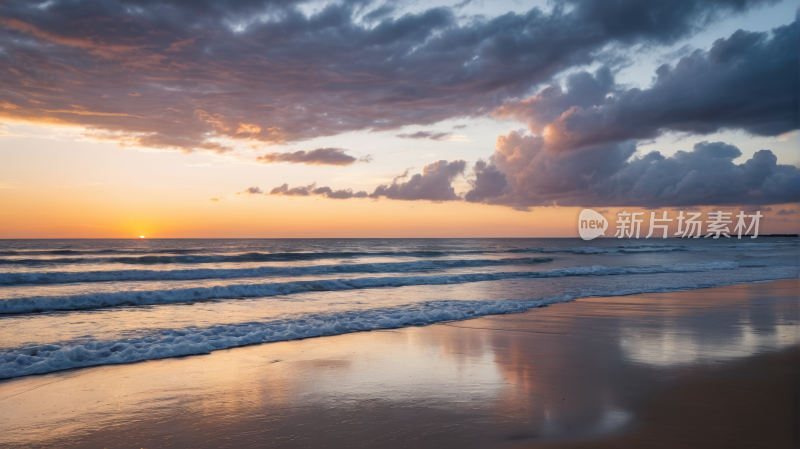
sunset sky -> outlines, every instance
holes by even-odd
[[[609,217],[619,210],[762,210],[762,233],[796,233],[800,228],[800,160],[798,156],[799,34],[796,1],[737,0],[675,1],[530,1],[386,2],[158,0],[11,0],[0,3],[0,238],[277,237],[574,237],[576,216],[584,206],[606,211]]]

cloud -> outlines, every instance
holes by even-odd
[[[267,153],[257,157],[255,161],[267,164],[284,162],[289,163],[300,163],[310,165],[327,165],[344,166],[352,164],[356,162],[370,162],[372,159],[371,154],[358,159],[345,153],[346,150],[339,148],[320,148],[309,151],[302,150],[289,153],[281,153],[275,152]]]
[[[668,158],[656,151],[638,155],[634,141],[597,145],[568,152],[548,151],[544,137],[512,131],[498,137],[495,151],[488,161],[478,159],[468,180],[472,188],[463,195],[456,194],[452,181],[464,174],[467,163],[462,160],[449,161],[441,160],[425,166],[422,173],[409,176],[409,170],[398,176],[390,184],[380,185],[371,193],[362,192],[354,193],[349,189],[334,191],[328,187],[317,188],[315,184],[291,188],[286,184],[272,189],[271,194],[294,196],[322,195],[331,198],[384,198],[398,200],[459,201],[503,205],[522,210],[537,206],[640,207],[651,209],[674,207],[690,210],[697,206],[741,205],[747,210],[772,211],[764,205],[790,203],[800,201],[800,169],[791,165],[778,164],[776,156],[769,150],[761,150],[740,164],[732,162],[743,155],[737,147],[723,142],[699,142],[689,151],[679,151]],[[778,215],[794,214],[794,209],[780,211]]]
[[[169,136],[158,134],[153,134],[137,135],[126,133],[84,132],[83,137],[90,140],[104,142],[113,142],[118,144],[123,147],[136,147],[180,151],[186,153],[190,153],[196,150],[205,150],[219,154],[227,153],[233,149],[232,147],[216,142],[208,140],[198,140],[181,137]]]
[[[481,116],[501,105],[504,100],[526,94],[531,88],[572,67],[618,58],[620,53],[599,50],[610,48],[624,49],[637,44],[670,45],[706,27],[716,19],[775,2],[770,0],[624,1],[606,2],[564,1],[546,13],[536,7],[522,14],[510,13],[495,17],[462,17],[458,9],[438,7],[396,17],[389,6],[366,12],[362,2],[333,2],[308,8],[303,1],[239,1],[119,0],[78,2],[71,0],[9,0],[0,5],[0,65],[14,69],[0,71],[0,105],[0,119],[79,126],[122,143],[185,151],[226,151],[225,139],[279,144],[352,131],[397,129],[407,125],[428,125],[453,117]]]
[[[785,223],[790,222],[796,222],[799,220],[792,220],[788,218],[784,217],[783,218],[771,217],[765,217],[761,219],[766,221],[773,222],[781,222]],[[797,235],[800,235],[800,233],[797,233]]]
[[[467,163],[461,159],[450,162],[441,160],[423,167],[423,174],[415,174],[409,177],[408,170],[395,178],[391,184],[380,185],[370,194],[364,191],[355,192],[351,189],[333,190],[329,187],[316,187],[316,183],[305,186],[291,188],[286,184],[273,188],[269,195],[300,196],[319,195],[333,199],[368,198],[378,199],[382,198],[411,201],[418,200],[426,200],[436,202],[460,200],[460,196],[455,193],[452,182],[456,177],[463,174]],[[409,181],[402,182],[402,178]]]
[[[609,145],[600,145],[573,152],[561,153],[549,151],[545,148],[545,140],[542,136],[522,135],[515,130],[505,135],[498,136],[496,150],[491,157],[491,164],[477,164],[474,173],[475,177],[473,188],[466,195],[472,202],[486,202],[494,204],[503,204],[522,209],[530,206],[568,203],[591,194],[591,187],[600,180],[608,178],[624,167],[625,161],[633,155],[636,150],[635,144],[631,142]],[[498,171],[507,176],[505,185]]]
[[[490,164],[480,161],[475,165],[473,187],[465,196],[468,201],[507,205],[521,209],[545,205],[576,206],[633,206],[653,208],[679,206],[750,204],[754,205],[783,204],[800,200],[800,169],[794,166],[777,164],[777,157],[770,150],[761,150],[739,165],[732,161],[743,154],[737,147],[721,142],[699,142],[689,151],[679,151],[669,158],[656,151],[634,157],[636,149],[633,142],[603,144],[567,152],[547,151],[544,137],[524,136],[514,131],[499,137]]]
[[[407,182],[397,182],[401,177],[395,178],[392,184],[378,186],[370,196],[372,198],[384,197],[388,199],[405,200],[427,200],[436,202],[457,200],[462,199],[455,193],[452,182],[455,178],[463,173],[466,167],[466,162],[462,160],[455,160],[451,162],[441,160],[423,167],[423,174],[414,174]],[[407,175],[407,171],[403,176]]]
[[[473,168],[474,179],[470,180],[472,188],[465,196],[466,201],[473,202],[479,202],[503,195],[510,190],[506,174],[502,172],[494,165],[489,165],[486,161],[479,159],[476,163]]]
[[[258,187],[250,187],[241,192],[235,193],[238,195],[250,195],[263,194],[264,192]]]
[[[415,133],[409,134],[398,134],[396,137],[407,139],[420,139],[439,140],[443,140],[451,136],[453,134],[450,132],[434,132],[420,131]]]
[[[288,184],[284,182],[284,184],[278,187],[273,188],[269,193],[269,195],[296,196],[309,196],[314,188],[316,184],[314,183],[307,186],[300,186],[292,188],[289,188]]]
[[[741,208],[742,211],[752,214],[758,211],[763,212],[771,212],[773,209],[770,207],[766,207],[758,205],[746,205]]]
[[[552,85],[543,89],[537,94],[527,99],[510,102],[500,107],[493,112],[494,116],[500,118],[512,118],[527,123],[530,130],[537,134],[542,134],[546,126],[574,107],[585,108],[606,104],[608,94],[616,91],[613,76],[608,67],[602,67],[593,75],[585,71],[570,74],[565,81],[566,92],[558,85]]]
[[[654,84],[647,89],[624,89],[615,85],[608,69],[601,69],[593,75],[583,72],[572,75],[566,81],[567,92],[556,86],[548,87],[535,96],[499,107],[494,114],[498,117],[513,118],[527,122],[531,131],[543,135],[549,148],[555,151],[570,151],[587,146],[637,139],[651,139],[667,131],[707,134],[726,129],[738,129],[754,135],[776,136],[798,128],[800,117],[797,98],[800,94],[800,80],[796,75],[799,58],[796,45],[800,37],[798,21],[766,33],[737,31],[726,39],[718,39],[707,52],[698,50],[680,60],[674,67],[663,65],[657,69]]]
[[[352,189],[334,190],[328,187],[321,187],[314,190],[313,193],[315,194],[324,196],[328,198],[335,199],[365,198],[368,197],[367,192],[363,191],[356,192],[354,193]]]
[[[720,142],[702,142],[695,144],[692,152],[680,151],[668,158],[655,151],[630,161],[618,172],[595,188],[600,197],[618,205],[636,204],[649,205],[673,205],[780,204],[800,200],[800,170],[793,166],[777,164],[777,157],[769,150],[758,150],[751,158],[740,164],[735,164],[732,160],[742,155],[737,147]]]
[[[798,211],[794,209],[785,210],[787,209],[782,209],[775,214],[777,215],[794,215],[798,213]]]
[[[364,191],[354,192],[350,189],[337,190],[333,190],[329,187],[325,186],[316,188],[316,183],[313,183],[307,186],[303,186],[291,188],[286,183],[278,187],[272,189],[269,194],[271,195],[292,196],[303,196],[318,195],[333,199],[367,198],[368,194]]]
[[[563,86],[551,86],[526,99],[508,102],[493,112],[496,117],[516,119],[527,123],[532,136],[515,131],[498,137],[495,151],[488,162],[478,160],[470,180],[473,188],[464,196],[467,201],[506,205],[520,209],[543,205],[582,206],[639,206],[648,208],[728,204],[753,205],[780,204],[800,200],[800,174],[795,166],[777,164],[776,156],[769,150],[760,150],[741,165],[732,161],[742,155],[737,147],[720,142],[700,142],[690,151],[681,151],[668,158],[656,151],[636,156],[637,140],[654,138],[667,131],[707,134],[726,129],[739,129],[754,135],[776,136],[798,128],[798,98],[800,90],[796,69],[799,63],[796,42],[800,37],[798,22],[766,33],[751,33],[739,30],[726,39],[718,39],[708,51],[695,51],[672,67],[665,65],[658,69],[652,85],[646,89],[628,89],[615,84],[610,70],[604,66],[594,73],[578,72],[567,77]]]
[[[396,184],[398,180],[408,178],[409,174],[409,171],[413,169],[415,167],[411,167],[409,168],[408,168],[401,174],[395,177],[392,182],[394,184]]]

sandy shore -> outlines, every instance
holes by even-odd
[[[799,283],[797,279],[682,292],[585,299],[517,314],[388,331],[379,331],[237,348],[204,355],[67,371],[0,382],[0,442],[3,446],[116,447],[443,447],[736,447],[798,447],[800,422],[800,318]]]
[[[796,347],[781,352],[749,358],[721,369],[714,367],[701,367],[691,374],[678,379],[675,383],[648,396],[639,412],[640,424],[635,430],[610,437],[581,441],[552,442],[548,444],[532,444],[528,446],[544,449],[641,448],[800,448],[800,348]]]

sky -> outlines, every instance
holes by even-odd
[[[797,233],[800,229],[800,154],[798,150],[799,47],[798,2],[761,0],[467,1],[456,2],[135,0],[12,0],[0,3],[0,238],[389,237],[575,237],[578,212],[588,206],[611,216],[620,211],[762,211],[761,233]]]

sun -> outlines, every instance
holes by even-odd
[[[138,237],[141,239],[144,239],[145,237],[146,236],[142,235]]]

